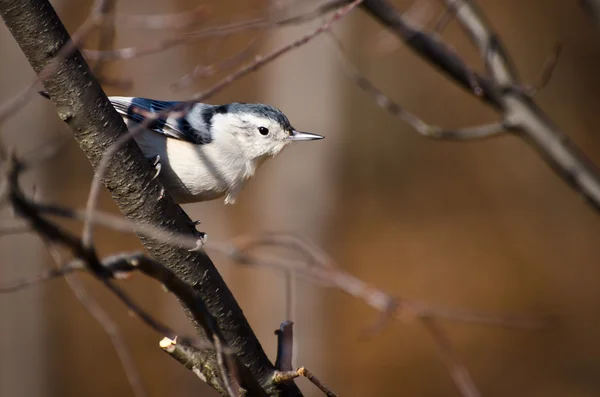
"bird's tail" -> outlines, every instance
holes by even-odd
[[[43,97],[47,99],[50,99],[50,96],[47,91],[38,91],[39,94]]]

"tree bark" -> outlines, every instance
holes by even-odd
[[[232,294],[210,259],[204,252],[191,252],[140,236],[143,245],[154,259],[162,263],[193,287],[196,293],[203,299],[211,314],[217,319],[218,325],[229,345],[238,355],[239,359],[270,396],[295,396],[302,395],[294,383],[274,384],[271,379],[275,368],[267,357]],[[59,67],[44,71],[43,83],[53,102],[61,119],[67,123],[81,148],[96,169],[105,151],[121,136],[127,132],[127,128],[108,100],[79,51],[74,51],[59,62]],[[124,215],[133,222],[142,222],[157,226],[174,233],[186,233],[191,235],[194,231],[189,218],[168,195],[159,201],[160,184],[152,178],[154,173],[141,151],[132,140],[118,150],[110,163],[103,182]],[[71,39],[48,0],[0,0],[0,15],[35,71],[39,75]],[[206,350],[207,371],[213,372],[205,374],[207,379],[218,379],[220,375],[215,352]],[[206,337],[200,327],[195,324],[201,338]]]

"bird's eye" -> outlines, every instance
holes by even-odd
[[[260,134],[264,136],[268,135],[269,131],[266,127],[262,127],[262,126],[258,128]]]

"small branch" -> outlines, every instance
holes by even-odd
[[[437,20],[434,26],[433,31],[440,36],[450,22],[454,19],[455,15],[454,11],[451,7],[447,7]]]
[[[445,363],[453,379],[459,390],[464,397],[480,397],[481,395],[473,381],[471,376],[468,370],[456,353],[444,329],[433,318],[422,318],[421,322],[433,339],[441,353]]]
[[[79,279],[74,274],[64,273],[65,280],[75,296],[88,312],[99,324],[108,336],[120,362],[135,397],[146,397],[147,393],[143,385],[140,374],[126,342],[116,323],[110,316],[92,296],[87,291]],[[53,246],[50,242],[44,240],[49,251],[55,262],[59,266],[65,262],[61,255]],[[75,263],[81,264],[81,269],[86,268],[82,261],[74,260],[70,268],[75,269]],[[63,268],[58,270],[63,270],[65,266]]]
[[[301,367],[294,371],[278,371],[274,374],[273,381],[277,383],[287,382],[301,376],[306,378],[316,386],[328,397],[337,397],[339,396],[317,378],[309,371],[305,367]]]
[[[217,336],[213,336],[213,343],[214,343],[217,356],[217,361],[221,374],[221,379],[228,396],[231,397],[239,397],[237,382],[232,382],[232,377],[229,375],[234,375],[233,378],[235,378],[235,370],[234,372],[235,365],[228,355],[225,353],[223,345],[222,346],[221,341]]]
[[[316,280],[324,284],[338,288],[350,295],[361,299],[383,314],[371,332],[381,329],[392,317],[404,321],[416,320],[424,324],[442,353],[450,374],[456,385],[464,396],[474,397],[479,395],[470,376],[454,352],[451,344],[440,327],[433,320],[446,319],[486,324],[528,328],[543,326],[539,321],[512,317],[483,315],[468,311],[433,307],[429,305],[392,296],[339,269],[327,255],[308,242],[294,236],[269,234],[261,237],[246,239],[243,244],[238,244],[237,248],[232,248],[222,251],[227,253],[235,260],[245,264],[265,265],[272,267],[290,266],[296,273],[308,275],[310,280]],[[308,257],[305,262],[293,264],[282,261],[267,262],[249,256],[247,252],[262,246],[273,246],[290,248]],[[278,373],[281,380],[292,379],[300,374],[295,371]]]
[[[504,124],[515,130],[538,151],[550,166],[562,177],[564,181],[585,198],[590,205],[600,212],[600,174],[597,168],[528,96],[514,88],[520,85],[512,62],[498,37],[473,1],[469,0],[445,0],[448,5],[455,8],[457,19],[479,51],[492,78],[502,111]]]
[[[24,234],[32,232],[31,227],[28,225],[24,224],[21,224],[17,225],[12,225],[4,226],[0,227],[0,236],[14,235],[19,234]]]
[[[362,5],[363,10],[393,32],[410,48],[418,55],[442,72],[447,75],[468,92],[482,99],[488,104],[498,109],[501,107],[496,97],[491,81],[475,72],[459,57],[457,53],[447,46],[436,36],[420,30],[413,26],[388,0],[365,0]]]
[[[74,261],[69,263],[58,269],[50,269],[43,272],[32,277],[2,284],[0,284],[0,294],[17,292],[28,287],[40,284],[47,281],[62,277],[67,274],[72,272],[75,270],[84,267],[83,262],[79,261]],[[71,267],[75,262],[77,267]]]
[[[296,274],[308,276],[309,280],[319,282],[323,285],[337,288],[352,296],[359,298],[378,311],[384,313],[389,313],[399,320],[411,320],[428,317],[461,322],[477,323],[483,325],[525,329],[539,329],[544,328],[549,324],[545,321],[519,316],[500,316],[460,309],[439,307],[391,295],[342,270],[334,261],[321,250],[308,241],[294,235],[270,233],[257,236],[250,236],[237,239],[237,245],[219,248],[215,243],[208,243],[207,249],[216,249],[241,263],[249,265],[261,265],[274,268],[292,269]],[[262,247],[271,247],[287,248],[307,256],[302,262],[283,261],[279,260],[269,261],[254,257],[249,254]]]
[[[600,173],[596,167],[531,99],[518,83],[516,71],[496,34],[492,30],[472,0],[444,0],[480,52],[491,78],[483,77],[471,70],[460,57],[441,42],[437,36],[421,31],[410,24],[388,0],[365,0],[362,5],[365,11],[391,30],[419,55],[458,84],[494,107],[502,116],[502,125],[515,132],[534,147],[555,172],[574,190],[583,196],[596,211],[600,213]]]
[[[214,387],[218,380],[214,379],[208,380],[205,376],[206,373],[210,373],[206,367],[207,363],[203,359],[202,352],[192,346],[186,345],[185,344],[165,337],[159,343],[160,348],[185,367],[190,370],[204,382],[209,384]],[[225,394],[225,390],[217,390],[220,394]]]
[[[332,34],[330,36],[338,49],[344,70],[351,80],[364,92],[371,96],[376,104],[383,108],[391,114],[399,118],[408,124],[421,135],[428,138],[433,139],[456,141],[460,141],[489,138],[497,136],[506,131],[506,127],[501,123],[496,123],[454,130],[444,130],[436,126],[427,123],[392,100],[380,90],[352,64],[343,47],[342,43]]]
[[[351,12],[355,8],[362,3],[363,0],[353,0],[347,5],[337,10],[326,22],[310,33],[293,42],[290,43],[276,50],[265,56],[257,56],[255,61],[232,73],[221,80],[210,88],[198,94],[194,95],[193,101],[201,101],[213,95],[228,86],[235,81],[275,60],[286,53],[303,45],[309,42],[320,35],[329,31],[334,23],[338,21]]]
[[[547,86],[551,79],[553,72],[555,68],[558,63],[559,58],[562,51],[562,44],[556,44],[554,48],[552,53],[548,56],[543,65],[538,80],[533,84],[526,87],[526,90],[529,96],[533,97],[540,91]]]
[[[281,324],[279,329],[274,332],[277,337],[277,354],[275,363],[275,367],[280,371],[291,371],[293,367],[292,365],[293,347],[293,322],[289,321],[286,321]]]
[[[53,74],[61,67],[60,62],[65,59],[77,51],[77,48],[84,44],[87,39],[99,25],[102,21],[102,14],[96,12],[102,10],[109,0],[95,0],[92,6],[92,11],[88,17],[66,42],[64,46],[52,47],[48,47],[46,53],[51,59],[40,68],[35,79],[22,91],[6,103],[0,107],[0,123],[6,118],[11,116],[32,98],[37,84]],[[0,14],[5,21],[7,26],[13,35],[18,34],[31,37],[35,37],[36,33],[33,26],[19,26],[24,30],[16,32],[12,30],[12,25],[6,20],[5,16]],[[10,6],[9,0],[4,0],[0,2],[0,9],[4,6]],[[18,8],[12,9],[6,8],[6,16],[11,12],[18,12]],[[28,6],[23,3],[22,6]]]
[[[262,36],[258,35],[250,40],[245,46],[244,49],[223,60],[216,63],[204,66],[205,65],[199,65],[190,73],[182,77],[177,81],[171,85],[172,89],[179,90],[190,85],[195,80],[201,78],[207,78],[212,76],[219,72],[235,67],[250,57],[256,48],[258,48],[261,43]]]
[[[147,325],[156,331],[173,339],[177,336],[170,328],[154,318],[146,312],[111,280],[117,274],[138,270],[159,281],[179,298],[188,309],[196,323],[200,325],[211,342],[218,338],[219,344],[217,351],[219,356],[226,355],[228,360],[236,366],[244,366],[238,362],[237,357],[228,346],[217,325],[216,320],[208,311],[201,297],[194,293],[193,287],[181,280],[169,269],[151,259],[139,254],[129,255],[119,255],[107,258],[104,262],[100,261],[96,255],[94,247],[85,247],[82,241],[65,230],[45,219],[40,215],[33,204],[24,197],[18,186],[18,174],[22,168],[13,153],[6,167],[7,177],[9,184],[9,198],[16,212],[28,220],[35,231],[46,241],[63,245],[71,251],[81,262],[73,262],[72,268],[81,263],[84,269],[89,271]],[[257,396],[265,395],[263,390],[255,379],[250,374],[245,367],[235,373],[240,373],[243,379],[242,386],[247,390]],[[202,342],[197,343],[189,338],[184,338],[187,343],[200,346]],[[85,298],[85,295],[79,294],[78,298]],[[90,307],[87,301],[85,306]],[[117,268],[119,273],[114,273]]]
[[[298,24],[313,20],[321,16],[345,6],[349,2],[346,0],[331,0],[303,14],[277,20],[265,19],[255,19],[247,21],[209,27],[196,32],[182,33],[168,38],[145,47],[129,47],[105,51],[87,49],[82,51],[88,60],[126,60],[140,57],[163,51],[172,47],[203,39],[225,37],[254,30],[267,30],[274,27],[280,27]],[[181,23],[182,17],[174,16],[122,16],[126,23],[155,28],[169,28],[171,24],[179,28],[183,27]]]
[[[95,5],[92,9],[92,14],[96,16],[100,21],[98,28],[99,28],[99,41],[98,48],[101,50],[106,50],[113,47],[116,34],[115,27],[113,24],[106,23],[107,17],[113,14],[116,4],[116,0],[105,0]],[[106,64],[104,60],[98,60],[92,68],[92,70],[97,78],[102,81],[105,81],[104,70]]]

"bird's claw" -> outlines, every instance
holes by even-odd
[[[155,180],[159,175],[161,171],[162,167],[160,160],[160,155],[156,155],[156,156],[149,157],[147,158],[150,163],[154,168],[156,172],[155,173],[151,180]],[[165,196],[165,189],[161,185],[161,189],[158,196],[157,201],[158,201],[162,200]]]
[[[155,168],[156,172],[154,176],[153,175],[152,180],[156,179],[159,176],[162,166],[160,162],[160,155],[157,155],[149,158],[148,159],[153,167]]]
[[[207,241],[207,237],[208,237],[206,233],[198,231],[197,230],[195,234],[196,238],[196,246],[188,251],[191,252],[196,252],[201,250],[206,243]]]
[[[190,221],[189,224],[194,230],[196,238],[196,246],[193,248],[189,250],[189,252],[200,251],[206,243],[207,241],[207,234],[203,232],[197,230],[195,227],[202,223],[199,219],[194,221]]]

